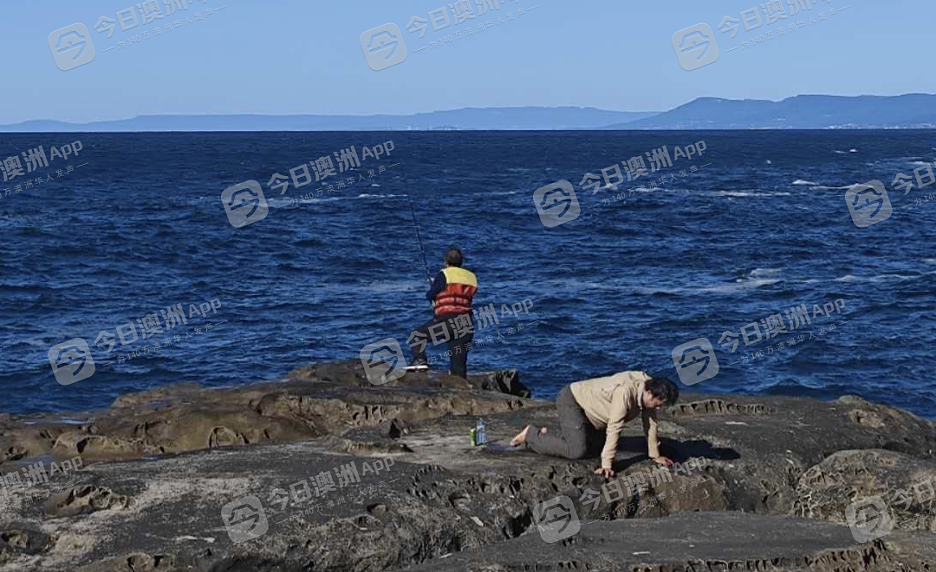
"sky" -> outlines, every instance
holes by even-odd
[[[466,107],[540,106],[579,106],[624,111],[664,111],[702,96],[778,100],[798,94],[871,95],[936,92],[936,75],[930,72],[931,23],[936,21],[936,2],[929,0],[777,0],[787,17],[768,25],[759,0],[570,1],[566,0],[467,0],[474,17],[456,25],[446,0],[157,0],[163,18],[122,31],[118,23],[112,37],[94,30],[100,16],[116,20],[118,11],[136,7],[137,0],[34,0],[6,3],[0,27],[0,47],[6,55],[0,88],[0,125],[39,118],[81,122],[157,114],[405,114]],[[709,25],[720,52],[717,61],[693,71],[681,69],[671,40],[675,32],[701,23]],[[77,23],[86,25],[96,51],[93,61],[65,72],[57,67],[48,43],[50,33]],[[362,33],[389,23],[398,25],[408,53],[405,61],[379,71],[369,68],[360,41]],[[450,25],[435,32],[429,22],[424,36],[406,29],[413,16],[426,19],[438,8],[445,8]],[[762,25],[747,32],[741,22],[736,36],[718,29],[725,16],[741,21],[741,13],[755,7]],[[499,4],[482,16],[476,1]],[[810,4],[793,17],[789,2]],[[186,3],[169,17],[166,2]],[[788,26],[802,19],[808,24],[788,32]],[[184,24],[165,32],[163,27],[177,20]],[[130,44],[126,39],[140,34],[141,40]],[[452,42],[438,42],[451,33]],[[750,42],[763,33],[764,42]]]

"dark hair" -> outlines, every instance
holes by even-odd
[[[454,247],[450,247],[445,253],[444,258],[445,263],[451,266],[456,267],[461,267],[463,263],[463,254],[459,249]]]
[[[664,405],[673,405],[678,401],[679,395],[679,388],[671,381],[664,378],[656,377],[648,380],[645,384],[645,389],[649,391],[656,398],[663,400]]]

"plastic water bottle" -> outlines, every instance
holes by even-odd
[[[482,445],[486,444],[486,433],[485,426],[483,420],[479,418],[476,425],[477,444]]]

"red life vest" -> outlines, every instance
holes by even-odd
[[[472,300],[477,290],[477,277],[470,271],[457,267],[448,267],[442,270],[446,280],[446,287],[435,298],[435,315],[471,313],[472,309]]]

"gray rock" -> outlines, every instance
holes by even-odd
[[[621,478],[608,482],[593,473],[598,460],[567,461],[503,447],[525,424],[557,426],[553,404],[528,398],[513,372],[482,374],[464,380],[435,372],[409,375],[381,387],[369,384],[358,361],[301,367],[282,382],[209,390],[190,384],[120,397],[110,409],[80,423],[51,416],[15,418],[0,429],[0,471],[10,472],[53,456],[82,456],[84,467],[0,498],[0,572],[75,570],[88,572],[203,571],[576,570],[685,570],[870,571],[923,570],[935,568],[932,507],[915,501],[906,511],[893,505],[892,494],[936,475],[934,423],[904,411],[848,396],[831,403],[788,397],[754,397],[684,394],[681,404],[661,413],[661,451],[683,465],[669,471],[650,462],[639,423],[627,425],[614,466]],[[895,516],[893,533],[859,544],[845,524],[848,505],[875,495],[887,500]],[[567,495],[583,529],[556,544],[543,542],[534,519],[536,505]],[[230,535],[221,514],[224,506],[237,507],[236,520],[269,524],[263,534],[247,540]],[[472,448],[467,435],[478,417],[484,417],[491,446]],[[358,470],[359,483],[338,475],[351,462]],[[337,488],[324,492],[326,473]],[[317,487],[321,494],[305,499]]]

